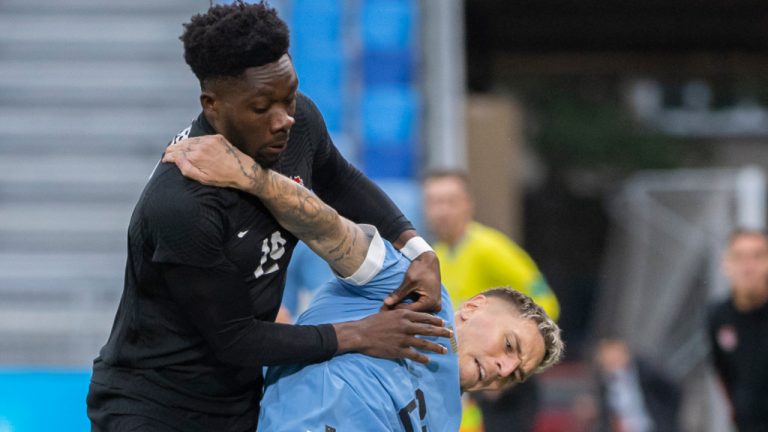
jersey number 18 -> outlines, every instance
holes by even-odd
[[[279,269],[279,265],[275,261],[282,257],[285,252],[285,245],[287,242],[282,236],[280,231],[274,231],[270,237],[264,239],[262,245],[262,254],[260,262],[254,273],[255,278],[259,278],[263,275],[275,272]],[[274,261],[267,267],[267,262],[270,258]]]

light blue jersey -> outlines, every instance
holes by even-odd
[[[293,432],[424,431],[457,431],[461,420],[461,409],[458,360],[455,342],[444,338],[426,338],[448,347],[448,353],[443,355],[427,353],[431,361],[426,365],[408,360],[385,360],[353,353],[341,355],[319,364],[270,367],[267,374],[258,427],[259,431],[270,432],[289,431]],[[368,232],[372,239],[366,260],[357,272],[348,278],[332,280],[319,289],[315,298],[306,312],[299,317],[298,324],[336,323],[360,319],[378,312],[385,297],[400,285],[410,262],[379,235],[372,227],[361,225]],[[451,329],[455,328],[453,312],[447,292],[442,288],[442,310],[438,315]]]

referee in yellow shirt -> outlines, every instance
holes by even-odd
[[[529,296],[544,309],[552,319],[557,320],[559,316],[559,303],[534,262],[527,253],[501,232],[473,221],[474,208],[466,173],[457,169],[430,172],[424,179],[424,210],[426,221],[435,238],[434,249],[440,261],[442,282],[451,296],[453,304],[459,304],[486,289],[501,286],[508,286]],[[525,384],[500,394],[494,394],[480,400],[484,421],[480,420],[479,413],[465,407],[461,432],[478,432],[484,422],[484,432],[515,430],[529,430],[533,425],[537,408],[537,387],[533,384]]]

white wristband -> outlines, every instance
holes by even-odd
[[[426,252],[433,252],[433,250],[429,244],[420,236],[415,236],[408,240],[404,246],[400,251],[405,257],[412,261],[422,254]]]

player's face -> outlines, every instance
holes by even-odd
[[[766,289],[766,280],[768,276],[768,241],[760,234],[743,234],[733,239],[726,253],[724,260],[724,269],[733,290],[749,295],[751,291]]]
[[[461,386],[464,391],[475,391],[483,389],[496,389],[523,381],[542,363],[545,352],[544,340],[533,321],[522,318],[514,307],[501,299],[479,295],[464,303],[457,314],[456,332],[457,336]]]
[[[424,182],[424,214],[430,229],[440,241],[446,241],[452,243],[459,240],[464,233],[467,224],[472,218],[472,202],[465,185],[461,179],[447,176],[431,178]]]
[[[238,148],[264,166],[269,167],[276,163],[280,155],[287,147],[290,130],[294,123],[298,79],[289,55],[284,55],[278,60],[263,66],[249,68],[239,77],[228,79],[221,79],[207,86],[201,97],[206,117],[217,131]]]

